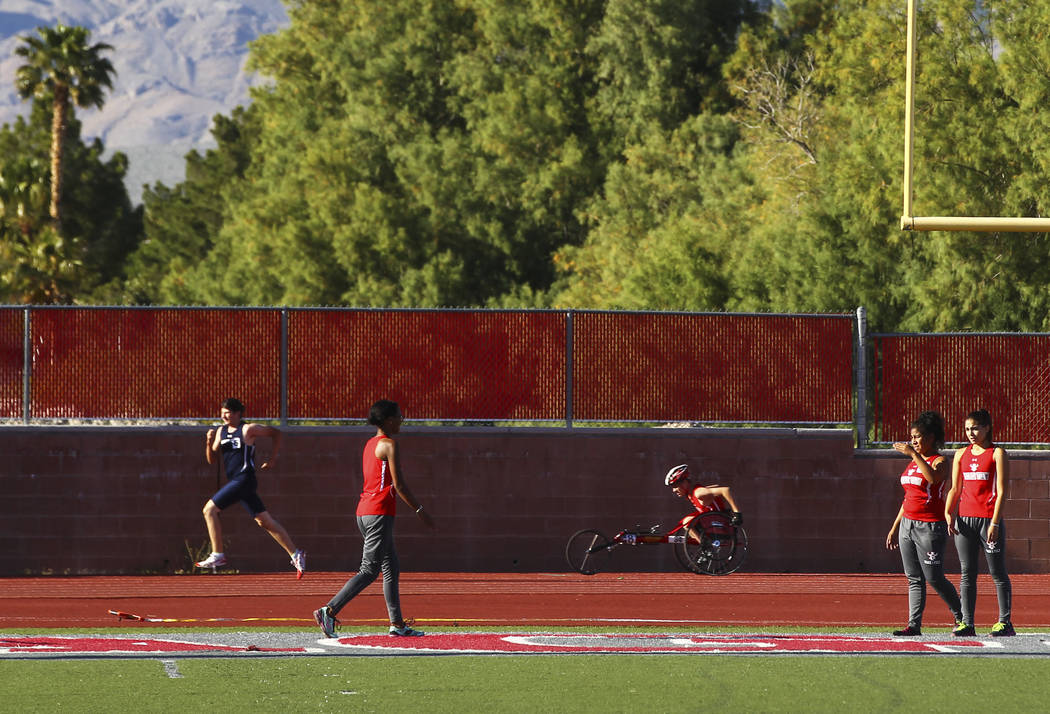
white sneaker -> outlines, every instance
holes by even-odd
[[[302,579],[306,568],[306,553],[302,550],[296,550],[291,557],[291,562],[297,571],[297,579]]]
[[[227,560],[224,554],[212,552],[209,557],[202,561],[195,563],[195,566],[199,568],[212,568],[213,570],[219,567],[225,566],[227,564]]]

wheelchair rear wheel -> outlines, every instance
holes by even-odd
[[[684,530],[685,540],[676,546],[676,555],[683,566],[694,573],[712,575],[726,575],[737,571],[743,564],[746,558],[748,547],[747,533],[742,526],[733,526],[730,521],[730,514],[721,512],[709,512],[698,515]]]

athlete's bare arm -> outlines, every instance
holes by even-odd
[[[279,454],[283,437],[282,433],[278,428],[266,425],[253,423],[249,423],[244,426],[243,431],[244,440],[247,445],[254,445],[256,440],[261,437],[269,437],[271,440],[271,448],[267,461],[258,466],[260,470],[265,470],[274,466]]]
[[[729,487],[714,485],[700,486],[693,489],[692,493],[705,507],[710,505],[712,501],[719,497],[723,498],[734,512],[739,512],[740,510],[732,496]]]
[[[205,451],[206,460],[208,464],[213,464],[213,455],[218,449],[217,439],[218,431],[217,429],[209,429],[206,436]]]
[[[405,481],[404,476],[400,467],[397,443],[393,438],[379,439],[375,449],[375,456],[379,459],[386,461],[394,489],[403,502],[415,511],[422,521],[430,528],[435,528],[434,523],[429,513],[425,511],[415,498]]]
[[[898,549],[899,545],[897,538],[898,529],[904,516],[904,506],[902,504],[900,509],[886,539],[886,548],[889,550],[893,550]]]
[[[733,512],[740,512],[740,509],[733,498],[729,487],[719,486],[708,487],[714,495],[722,497],[729,505]]]
[[[961,464],[965,449],[965,447],[957,450],[953,459],[951,481],[951,487],[946,496],[945,501],[945,518],[948,529],[948,535],[955,535],[957,532],[954,521],[953,513],[957,501],[961,492]]]
[[[1009,461],[1006,452],[1000,447],[995,447],[993,454],[993,459],[996,466],[997,491],[993,514],[989,525],[987,539],[990,545],[997,542],[999,538],[1000,525],[1002,516],[1001,509],[1006,499],[1009,476]]]
[[[938,457],[931,465],[910,442],[895,442],[892,447],[899,452],[910,457],[914,461],[923,477],[931,484],[938,484],[950,477],[947,462],[943,457]]]

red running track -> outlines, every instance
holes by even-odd
[[[720,578],[682,573],[612,573],[589,576],[543,573],[402,573],[401,581],[402,608],[421,625],[588,626],[611,624],[710,626],[737,624],[755,626],[902,626],[907,616],[907,582],[902,574],[856,575],[826,574],[736,574]],[[109,614],[109,609],[158,619],[162,622],[130,622],[131,626],[198,626],[265,627],[313,624],[311,613],[335,594],[349,576],[345,573],[311,572],[299,581],[291,573],[247,575],[23,577],[0,579],[0,628],[61,627],[129,627],[129,622]],[[1024,627],[1050,626],[1050,575],[1016,575],[1012,578],[1014,623]],[[380,582],[375,583],[345,608],[338,618],[346,625],[386,622]],[[995,591],[989,578],[981,574],[978,588],[977,629],[989,627],[997,618]],[[947,609],[932,590],[928,593],[925,626],[946,628],[953,623]]]

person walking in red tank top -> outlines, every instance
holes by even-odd
[[[1003,522],[1003,511],[1009,474],[1009,461],[1006,452],[992,442],[992,420],[989,411],[982,409],[970,413],[965,422],[965,433],[970,444],[957,450],[953,464],[951,489],[946,497],[945,514],[949,535],[953,534],[961,565],[960,590],[964,622],[952,632],[957,636],[975,636],[974,617],[977,595],[978,551],[983,549],[997,594],[999,617],[990,634],[995,637],[1013,636],[1015,631],[1011,621],[1012,589],[1005,563],[1006,532]],[[958,517],[952,517],[958,503]]]
[[[399,589],[400,568],[393,537],[396,496],[406,503],[429,528],[434,528],[434,522],[413,495],[404,479],[396,439],[403,419],[398,403],[381,399],[370,408],[369,423],[377,427],[377,432],[365,445],[362,457],[363,486],[356,514],[357,525],[364,539],[360,569],[327,604],[314,612],[314,619],[327,637],[335,637],[336,615],[351,600],[375,580],[381,570],[383,574],[383,592],[390,622],[389,634],[393,636],[422,636],[424,632],[412,628],[403,619],[400,606]]]
[[[920,636],[928,582],[948,606],[958,627],[962,620],[961,604],[957,591],[944,574],[943,558],[948,535],[943,516],[944,496],[947,489],[948,463],[938,451],[944,443],[944,420],[938,412],[926,411],[910,424],[910,441],[893,443],[895,450],[909,457],[910,462],[899,478],[905,493],[903,503],[886,538],[886,549],[899,549],[908,583],[909,618],[907,627],[893,632],[894,636]]]

